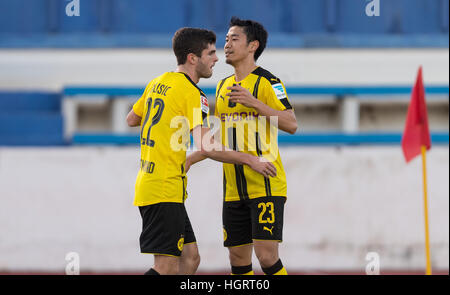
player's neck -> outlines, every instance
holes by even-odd
[[[258,67],[255,62],[252,56],[251,57],[241,61],[233,66],[235,70],[235,78],[236,82],[239,82],[243,80],[252,72]]]
[[[184,65],[178,65],[176,71],[174,72],[181,72],[187,74],[194,83],[196,84],[199,82],[200,78],[198,77],[197,73],[194,68],[189,67]]]

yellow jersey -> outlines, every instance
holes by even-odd
[[[133,106],[133,111],[141,117],[140,134],[141,156],[140,169],[137,176],[135,188],[134,206],[144,206],[164,202],[183,203],[187,197],[186,187],[187,181],[185,170],[186,152],[190,139],[190,131],[198,125],[207,126],[209,109],[207,98],[200,88],[191,80],[187,74],[179,72],[167,72],[151,81],[140,98]]]
[[[220,120],[222,141],[224,145],[234,150],[247,153],[265,158],[274,164],[277,170],[277,176],[268,178],[264,177],[245,165],[223,164],[223,193],[225,201],[233,201],[251,199],[267,196],[287,196],[287,189],[286,178],[279,152],[277,142],[277,128],[268,124],[266,118],[260,117],[256,110],[237,103],[230,102],[226,93],[230,91],[226,88],[238,84],[250,91],[254,97],[275,110],[293,109],[287,96],[284,84],[279,79],[263,68],[259,67],[237,84],[234,74],[222,80],[217,84],[216,93],[215,116]]]

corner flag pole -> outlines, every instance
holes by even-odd
[[[431,148],[431,139],[429,130],[427,110],[425,99],[425,88],[423,83],[422,66],[420,66],[417,75],[416,81],[412,90],[410,103],[408,109],[404,133],[403,134],[401,144],[404,156],[407,163],[411,161],[415,157],[420,154],[422,155],[423,175],[424,208],[426,259],[426,274],[430,276],[432,272],[431,265],[430,245],[429,232],[428,209],[427,190],[426,163],[426,151]]]
[[[426,259],[426,275],[430,275],[432,274],[431,265],[430,244],[429,239],[429,232],[428,211],[427,189],[426,161],[426,151],[427,149],[425,145],[422,145],[421,147],[423,175],[423,179],[424,201],[424,208],[425,230],[425,237]]]

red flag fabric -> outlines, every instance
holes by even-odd
[[[422,75],[422,67],[420,67],[418,71],[416,82],[412,91],[410,104],[408,110],[404,133],[401,141],[404,156],[407,162],[411,161],[417,155],[421,154],[421,146],[425,146],[428,151],[431,147],[431,141],[430,137],[426,104],[425,99],[425,94]]]

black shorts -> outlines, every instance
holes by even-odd
[[[196,242],[196,239],[184,205],[183,203],[173,203],[168,202],[164,203],[159,203],[152,205],[138,207],[142,218],[142,232],[140,236],[140,243],[141,253],[175,256],[180,256],[185,244]]]
[[[284,205],[287,197],[269,196],[254,199],[226,202],[223,205],[223,223],[224,247],[230,247],[250,244],[255,240],[273,240],[281,242],[282,240]]]

